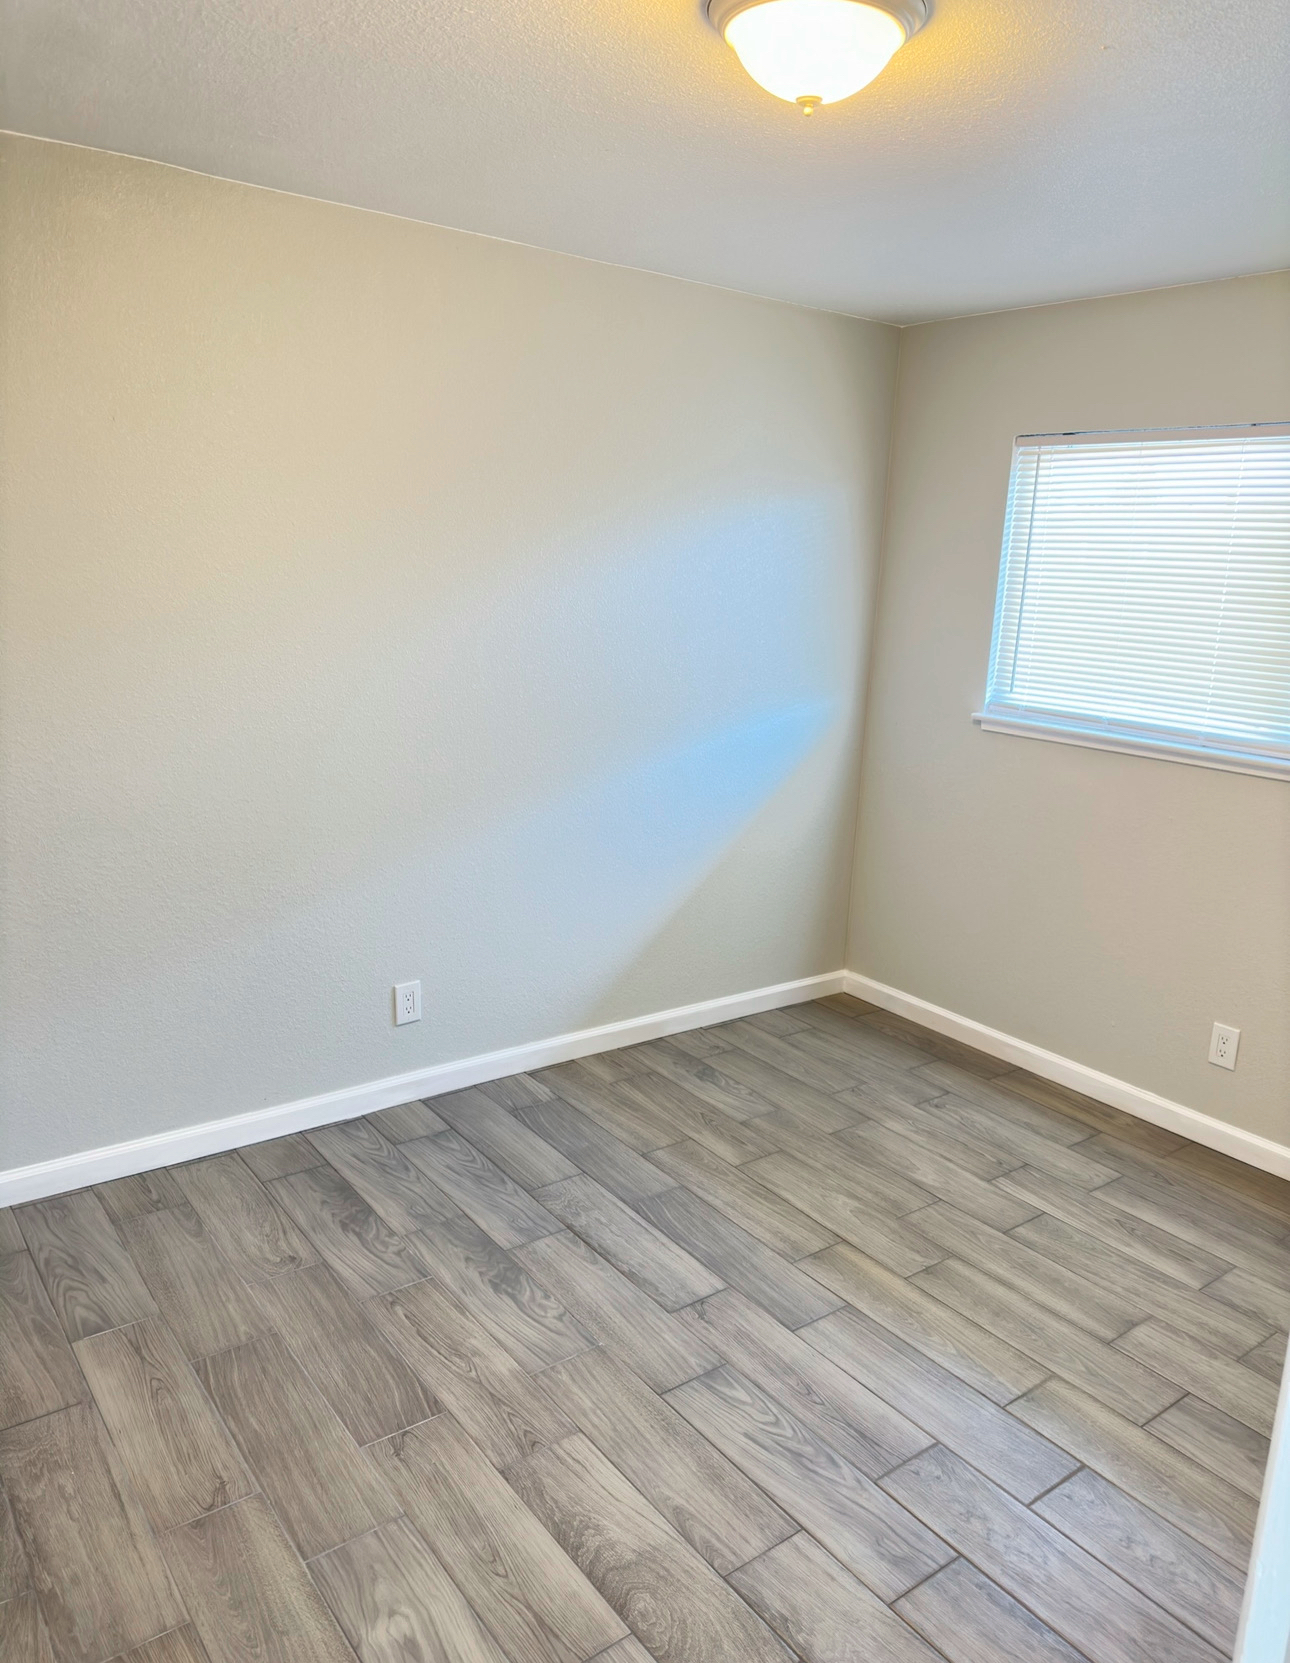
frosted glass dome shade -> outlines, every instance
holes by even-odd
[[[907,38],[906,28],[893,14],[859,0],[765,0],[734,13],[722,32],[749,75],[767,91],[806,110],[852,96],[879,74]]]

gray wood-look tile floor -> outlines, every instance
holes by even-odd
[[[6,1663],[354,1663],[779,1663],[1213,1663],[1230,1656],[1290,1316],[1290,1186],[850,999],[770,1012],[0,1213],[0,1650]]]

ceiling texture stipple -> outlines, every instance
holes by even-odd
[[[690,0],[0,0],[5,62],[0,125],[19,132],[114,150],[226,177],[838,311],[902,322],[1230,276],[1290,265],[1290,7],[1278,0],[936,0],[931,19],[868,88],[808,120],[758,87]]]

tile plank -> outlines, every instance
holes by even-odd
[[[792,1663],[787,1651],[766,1626],[587,1439],[580,1436],[518,1464],[511,1476],[516,1490],[575,1563],[644,1644],[657,1663]]]
[[[1124,1111],[1117,1110],[1073,1089],[1042,1078],[1019,1068],[992,1082],[1012,1096],[1021,1096],[1036,1104],[1074,1118],[1088,1126],[1096,1137],[1111,1132],[1120,1139],[1131,1141],[1144,1149],[1167,1154],[1183,1145],[1183,1139]],[[1091,1146],[1087,1153],[1096,1154]]]
[[[854,1058],[860,1067],[878,1065],[887,1071],[908,1072],[936,1059],[930,1044],[931,1034],[910,1024],[901,1027],[901,1018],[891,1017],[884,1021],[887,1013],[869,1013],[857,1019],[846,1018],[827,1007],[801,1006],[804,1024],[829,1041],[829,1054],[842,1059]],[[980,1067],[985,1065],[979,1053],[972,1053],[964,1046],[962,1055],[976,1057]]]
[[[1135,1358],[1130,1357],[975,1266],[949,1258],[912,1279],[917,1286],[963,1316],[971,1319],[1051,1372],[1093,1393],[1109,1406],[1140,1424],[1182,1396],[1182,1389]]]
[[[555,1297],[525,1270],[515,1257],[498,1246],[471,1221],[463,1217],[419,1234],[433,1275],[486,1330],[530,1373],[588,1349],[592,1342]]]
[[[772,1035],[744,1021],[736,1021],[725,1025],[723,1031],[730,1039],[732,1046],[805,1086],[831,1096],[861,1083],[856,1057],[842,1047],[828,1043],[828,1038],[817,1031],[806,1030],[787,1036]],[[916,1088],[924,1082],[914,1080],[912,1087]]]
[[[241,1147],[237,1153],[258,1179],[265,1182],[320,1164],[321,1157],[309,1141],[302,1135],[293,1134]]]
[[[722,1576],[795,1533],[797,1527],[674,1410],[630,1370],[605,1351],[596,1350],[556,1366],[541,1377],[580,1430],[696,1551]]]
[[[362,1663],[508,1663],[505,1657],[433,1553],[404,1517],[311,1561],[312,1576]]]
[[[877,1103],[861,1090],[838,1093],[838,1101],[855,1107],[864,1120],[892,1131],[898,1136],[950,1160],[957,1169],[986,1182],[1006,1174],[1021,1164],[1016,1154],[1005,1150],[998,1143],[944,1112],[942,1106],[950,1102],[950,1098],[941,1098],[919,1105]]]
[[[0,1602],[8,1601],[25,1592],[30,1586],[30,1577],[24,1550],[19,1539],[9,1503],[2,1489],[0,1489]]]
[[[774,1250],[789,1259],[796,1259],[831,1245],[836,1238],[833,1231],[743,1171],[727,1164],[697,1143],[685,1141],[656,1152],[651,1158],[659,1168]]]
[[[516,1106],[514,1115],[526,1128],[562,1153],[580,1172],[596,1180],[621,1199],[629,1203],[672,1186],[675,1180],[591,1119],[553,1095],[544,1101]]]
[[[937,1199],[930,1190],[897,1173],[891,1166],[847,1147],[837,1136],[821,1136],[804,1127],[782,1110],[758,1122],[772,1131],[782,1145],[781,1156],[768,1159],[787,1159],[811,1169],[812,1177],[823,1193],[838,1185],[844,1194],[859,1197],[884,1218],[900,1217],[925,1208]],[[765,1169],[768,1160],[747,1163],[746,1170],[755,1177]]]
[[[870,1478],[879,1476],[934,1441],[881,1396],[743,1295],[727,1291],[689,1310],[682,1320],[720,1354],[721,1359],[777,1401],[829,1447]]]
[[[164,1531],[254,1492],[256,1486],[171,1332],[158,1318],[140,1322],[77,1342],[76,1354],[141,1509],[155,1530]]]
[[[427,1139],[412,1140],[400,1147],[413,1163],[470,1218],[504,1248],[514,1247],[558,1230],[558,1222],[518,1184],[456,1131],[449,1130]]]
[[[984,1077],[943,1060],[922,1064],[917,1070],[919,1076],[939,1087],[941,1094],[948,1093],[979,1106],[1013,1125],[1067,1147],[1078,1144],[1092,1136],[1096,1128],[1064,1106],[1060,1109],[1033,1101],[1029,1097],[1009,1088],[1009,1075]]]
[[[365,1117],[387,1140],[397,1143],[423,1136],[433,1135],[445,1129],[447,1125],[430,1101],[417,1100],[372,1113]]]
[[[335,1621],[264,1499],[255,1495],[170,1532],[162,1539],[166,1555],[211,1663],[342,1663],[354,1663],[353,1654]]]
[[[396,1516],[399,1510],[393,1494],[275,1333],[198,1363],[200,1377],[303,1559],[337,1546]]]
[[[1233,1267],[1241,1268],[1274,1285],[1284,1285],[1290,1278],[1290,1245],[1266,1232],[1251,1227],[1253,1218],[1232,1219],[1232,1209],[1221,1210],[1182,1190],[1166,1188],[1153,1171],[1150,1178],[1124,1176],[1098,1190],[1097,1197],[1146,1222],[1173,1233]]]
[[[973,1146],[995,1152],[1005,1159],[1010,1169],[1027,1166],[1078,1188],[1093,1189],[1116,1178],[1116,1169],[1083,1153],[1080,1148],[1042,1135],[1017,1122],[951,1093],[919,1108],[918,1113],[930,1127],[941,1126],[947,1134]]]
[[[597,1655],[593,1663],[651,1663],[651,1656],[633,1635],[629,1635]]]
[[[186,1624],[135,1648],[121,1658],[118,1663],[209,1663],[208,1656],[191,1624]]]
[[[1261,1496],[1270,1440],[1199,1398],[1187,1396],[1146,1424],[1146,1430],[1226,1480],[1257,1501]]]
[[[875,1205],[871,1195],[833,1171],[829,1174],[791,1154],[785,1153],[752,1163],[743,1171],[792,1205],[808,1212],[833,1232],[898,1275],[907,1276],[935,1262],[945,1254],[911,1223]]]
[[[417,1234],[403,1235],[392,1230],[340,1173],[328,1164],[271,1182],[272,1196],[352,1294],[361,1299],[373,1293],[386,1292],[426,1276],[430,1266]],[[312,1252],[308,1262],[316,1262]]]
[[[1033,1216],[1038,1209],[961,1169],[949,1158],[872,1122],[848,1128],[835,1135],[843,1147],[879,1166],[903,1175],[944,1202],[999,1230],[1006,1230]]]
[[[928,1053],[934,1058],[952,1063],[964,1070],[985,1079],[996,1078],[1002,1066],[1000,1061],[964,1043],[934,1032],[894,1013],[875,1007],[860,1017],[862,1026],[903,1040],[920,1052]]]
[[[593,1180],[580,1177],[544,1188],[538,1198],[546,1208],[665,1309],[675,1310],[720,1289],[724,1282],[706,1267]]]
[[[1279,1384],[1285,1371],[1288,1340],[1286,1332],[1274,1332],[1268,1339],[1245,1354],[1242,1360],[1247,1367],[1254,1369],[1275,1384]]]
[[[943,1542],[760,1388],[726,1365],[665,1395],[668,1402],[881,1599],[890,1602],[953,1557]]]
[[[745,1293],[787,1326],[796,1327],[838,1308],[840,1301],[810,1277],[686,1188],[679,1187],[637,1202],[636,1211],[709,1270],[718,1281]]]
[[[436,1100],[439,1113],[453,1129],[488,1157],[515,1182],[530,1191],[578,1174],[579,1168],[566,1154],[546,1141],[482,1090],[476,1088],[446,1095]]]
[[[859,1117],[858,1111],[837,1101],[833,1088],[818,1086],[776,1064],[761,1053],[755,1054],[741,1044],[735,1044],[709,1064],[698,1064],[694,1072],[701,1084],[692,1088],[711,1099],[710,1093],[701,1087],[716,1085],[735,1096],[742,1091],[748,1104],[761,1100],[766,1106],[753,1116],[761,1127],[770,1114],[792,1114],[817,1135],[827,1135],[854,1123]],[[936,1094],[911,1076],[911,1096],[916,1100]],[[760,1040],[773,1048],[787,1043],[762,1035]],[[800,1053],[789,1060],[802,1061]]]
[[[526,1373],[509,1353],[447,1293],[432,1281],[424,1281],[370,1301],[365,1309],[370,1319],[438,1401],[445,1405],[490,1461],[502,1469],[545,1445],[572,1434],[574,1425],[556,1406],[537,1379]]]
[[[34,1593],[29,1591],[0,1602],[0,1657],[15,1663],[55,1663],[51,1642]]]
[[[1055,1445],[1036,1434],[955,1375],[860,1312],[847,1309],[798,1331],[801,1338],[889,1404],[899,1404],[902,1415],[927,1435],[924,1445],[936,1440],[970,1462],[1016,1499],[1028,1503],[1072,1472],[1079,1463]]]
[[[826,996],[813,1002],[817,1006],[831,1009],[845,1015],[856,1018],[878,1010],[877,1006],[852,994],[840,993]]]
[[[999,1187],[1086,1234],[1142,1265],[1197,1290],[1228,1269],[1228,1262],[1166,1230],[1100,1198],[1031,1168],[1022,1167],[999,1180]]]
[[[150,1172],[126,1177],[94,1186],[94,1192],[112,1220],[118,1222],[144,1212],[156,1211],[184,1204],[183,1194],[169,1169],[161,1168]]]
[[[753,1013],[740,1020],[771,1034],[790,1034],[809,1025],[803,1018],[796,1007],[771,1007],[765,1010]],[[720,1034],[723,1023],[715,1031]]]
[[[206,1230],[230,1264],[245,1279],[253,1283],[316,1262],[316,1256],[305,1238],[236,1154],[226,1154],[172,1169],[191,1206],[200,1216]]]
[[[1197,1291],[1129,1257],[1058,1218],[1043,1214],[1010,1232],[1012,1238],[1063,1265],[1066,1270],[1127,1299],[1139,1301],[1143,1308],[1197,1339],[1231,1355],[1241,1355],[1257,1342],[1267,1323],[1212,1298],[1209,1291]]]
[[[943,1654],[948,1663],[1088,1663],[1085,1658],[1015,1600],[961,1557],[897,1602],[893,1609]]]
[[[1132,1329],[1116,1341],[1116,1349],[1134,1357],[1186,1391],[1234,1417],[1259,1435],[1270,1436],[1277,1405],[1277,1389],[1269,1381],[1240,1363],[1162,1323],[1149,1320]]]
[[[1286,1222],[1228,1188],[1199,1174],[1172,1157],[1188,1147],[1180,1138],[1177,1149],[1166,1154],[1138,1147],[1118,1133],[1100,1133],[1088,1142],[1087,1152],[1116,1166],[1123,1178],[1153,1191],[1164,1204],[1176,1206],[1180,1213],[1196,1221],[1206,1221],[1220,1233],[1231,1232],[1233,1241],[1275,1246],[1285,1244]]]
[[[0,1256],[0,1427],[12,1425],[78,1403],[88,1394],[79,1368],[32,1259],[25,1251]]]
[[[1290,1328],[1290,1283],[1275,1284],[1242,1270],[1234,1269],[1209,1283],[1204,1292],[1208,1298],[1220,1301],[1234,1309],[1254,1315],[1267,1325],[1283,1332]]]
[[[0,1432],[0,1472],[29,1565],[32,1581],[59,1663],[100,1663],[186,1621],[186,1615],[144,1519],[128,1489],[109,1438],[94,1407],[82,1403]]]
[[[1039,1501],[1034,1511],[1200,1635],[1228,1657],[1233,1650],[1245,1579],[1227,1563],[1095,1473],[1084,1469]]]
[[[636,1046],[624,1046],[587,1054],[578,1060],[578,1065],[588,1078],[614,1085],[644,1067]]]
[[[902,1277],[844,1243],[800,1262],[804,1267],[849,1304],[864,1313],[996,1403],[1002,1405],[1040,1383],[1049,1372],[1025,1354]]]
[[[457,1215],[458,1207],[410,1156],[416,1139],[394,1144],[367,1120],[358,1119],[312,1132],[309,1140],[321,1157],[345,1179],[379,1218],[395,1233],[405,1233],[449,1219]]]
[[[899,1617],[806,1534],[801,1532],[730,1575],[731,1585],[807,1663],[856,1663],[859,1658],[891,1663],[942,1663],[937,1654]]]
[[[1077,1644],[1092,1663],[1203,1663],[1221,1663],[1219,1652],[1058,1531],[1004,1493],[951,1452],[938,1445],[889,1475],[883,1486],[932,1529],[1062,1637]]]
[[[622,1082],[617,1089],[625,1102],[642,1104],[655,1114],[660,1113],[673,1124],[673,1142],[688,1140],[698,1143],[719,1158],[733,1165],[772,1152],[775,1146],[753,1123],[731,1117],[664,1073],[648,1070]]]
[[[390,1347],[372,1316],[371,1308],[354,1299],[328,1266],[317,1265],[278,1277],[258,1290],[262,1306],[280,1337],[358,1444],[363,1445],[426,1420],[440,1411],[439,1403],[401,1356]]]
[[[136,1216],[117,1226],[129,1252],[164,1319],[190,1360],[243,1343],[268,1329],[268,1324],[247,1284],[234,1271],[206,1231],[198,1214],[185,1204],[179,1208]]]
[[[1059,1380],[1050,1380],[1011,1405],[1009,1412],[1069,1452],[1094,1471],[1244,1572],[1247,1566],[1255,1523],[1256,1502],[1234,1487],[1089,1395]]]
[[[723,1065],[728,1059],[739,1065],[739,1060],[724,1039],[709,1057],[699,1057],[680,1045],[676,1035],[664,1040],[652,1041],[641,1048],[652,1071],[673,1080],[730,1118],[743,1121],[769,1114],[782,1105],[743,1078],[723,1072]],[[834,1125],[849,1123],[850,1117],[828,1108],[827,1115]],[[827,1106],[828,1098],[821,1093],[820,1101]]]
[[[1103,1341],[1112,1341],[1149,1315],[1150,1305],[1090,1283],[1045,1255],[946,1204],[940,1202],[918,1214],[917,1228],[941,1247],[946,1255],[967,1262],[1016,1290],[1030,1300],[1079,1325]]]
[[[554,1099],[555,1093],[534,1075],[526,1072],[516,1074],[481,1083],[479,1089],[504,1108],[513,1112],[522,1107]]]
[[[157,1313],[157,1309],[96,1194],[88,1189],[19,1207],[15,1213],[49,1298],[68,1339],[73,1341]]]
[[[669,1045],[692,1057],[701,1059],[717,1054],[728,1048],[716,1029],[702,1028],[694,1028],[669,1035],[667,1041]]]
[[[679,1140],[676,1128],[663,1113],[621,1096],[615,1085],[595,1077],[584,1059],[543,1071],[538,1077],[562,1099],[637,1153],[642,1154]]]
[[[517,1260],[568,1309],[575,1321],[600,1344],[616,1352],[655,1391],[665,1391],[716,1366],[718,1356],[576,1236],[563,1231],[516,1250]]]
[[[1171,1164],[1183,1167],[1233,1192],[1245,1206],[1256,1206],[1272,1215],[1285,1231],[1290,1231],[1290,1181],[1199,1144],[1188,1143],[1168,1158]]]
[[[625,1623],[448,1414],[372,1447],[381,1469],[401,1497],[408,1516],[512,1663],[583,1663],[628,1632]],[[512,1472],[520,1472],[541,1454],[517,1463]]]

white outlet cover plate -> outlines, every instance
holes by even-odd
[[[394,985],[394,997],[395,1025],[401,1025],[421,1021],[421,985],[418,980]]]
[[[1213,1026],[1208,1056],[1208,1061],[1217,1066],[1231,1070],[1235,1070],[1241,1031],[1237,1028],[1215,1022]]]

